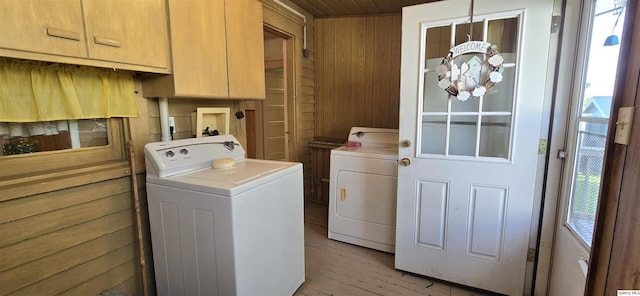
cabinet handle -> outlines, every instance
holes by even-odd
[[[346,188],[341,188],[341,201],[345,201],[346,199]]]
[[[120,48],[121,46],[120,41],[114,39],[104,38],[96,36],[94,36],[94,42],[97,44],[113,47]]]
[[[46,29],[46,33],[48,36],[66,39],[78,41],[80,41],[80,34],[76,32],[69,31],[53,28],[47,27]]]

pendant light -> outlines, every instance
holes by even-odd
[[[613,9],[614,13],[617,9],[618,11],[616,19],[616,20],[612,29],[612,33],[605,40],[603,45],[606,46],[611,46],[618,45],[620,42],[619,37],[614,34],[615,27],[616,28],[619,21],[620,17],[624,12],[625,5],[620,6]]]

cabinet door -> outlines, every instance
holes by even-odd
[[[218,0],[214,1],[206,0],[193,1],[172,0],[168,1],[172,44],[173,76],[176,96],[213,97],[219,97],[223,98],[228,96],[226,42],[224,9],[225,1]]]
[[[262,2],[255,0],[226,0],[225,5],[226,26],[227,38],[227,48],[229,91],[229,98],[248,99],[265,99],[264,52],[263,27]]]
[[[84,14],[86,22],[86,27],[90,56],[93,59],[162,68],[166,68],[168,64],[168,58],[166,28],[166,17],[163,0],[140,0],[136,1],[124,0],[82,0]]]
[[[80,0],[0,0],[1,13],[0,22],[0,48],[19,50],[27,52],[76,57],[87,57]]]

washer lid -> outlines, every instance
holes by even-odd
[[[301,163],[248,159],[243,160],[236,160],[235,166],[229,168],[217,169],[211,167],[190,172],[162,178],[151,176],[147,178],[147,183],[164,185],[174,187],[232,197],[233,196],[261,185],[283,176],[302,169]]]
[[[398,145],[364,145],[360,147],[352,147],[342,146],[331,150],[331,155],[339,155],[370,158],[383,159],[398,160]]]

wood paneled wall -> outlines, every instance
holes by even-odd
[[[131,196],[131,184],[129,178],[120,178],[3,202],[0,208],[0,234],[0,295],[95,295],[104,290],[117,289],[125,293],[138,293],[140,289],[140,278],[137,239],[133,216],[133,208]],[[145,216],[143,221],[147,224],[149,218]],[[146,201],[142,210],[146,213]],[[153,273],[153,269],[149,267],[148,272]],[[144,182],[141,187],[144,194]]]
[[[401,15],[396,14],[364,17],[324,18],[316,18],[316,38],[317,50],[316,69],[317,73],[316,126],[316,136],[346,139],[350,128],[354,126],[361,126],[387,128],[398,128],[399,116],[401,29]]]

